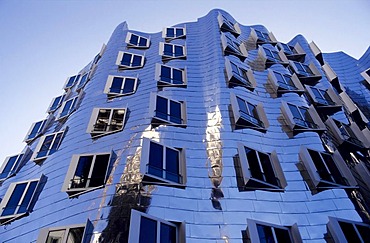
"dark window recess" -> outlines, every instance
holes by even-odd
[[[293,116],[294,121],[296,125],[302,128],[306,128],[317,129],[319,128],[313,121],[309,113],[308,108],[304,107],[300,107],[290,104],[288,104],[290,110]]]

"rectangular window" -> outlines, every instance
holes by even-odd
[[[242,64],[237,63],[233,62],[226,58],[225,63],[226,71],[228,79],[228,86],[231,88],[237,86],[241,86],[253,91],[256,86],[256,82],[254,77],[253,72],[251,69],[247,69],[241,66]]]
[[[0,204],[0,224],[5,224],[28,214],[32,208],[34,200],[40,186],[40,182],[43,177],[42,175],[41,179],[30,180],[21,182],[11,183],[3,199]]]
[[[24,153],[23,153],[12,156],[6,157],[5,161],[3,163],[0,168],[0,182],[13,175],[18,171],[18,169],[22,163],[24,157]]]
[[[66,191],[70,197],[79,195],[84,192],[99,188],[105,185],[109,173],[109,166],[112,159],[112,153],[99,153],[97,154],[89,154],[73,155],[63,186],[62,191]]]
[[[186,50],[185,46],[168,43],[160,42],[159,53],[162,57],[162,59],[180,59],[186,59]]]
[[[73,75],[75,76],[68,77],[63,88],[66,89],[64,90],[71,89],[79,80],[81,75],[79,74],[77,75]]]
[[[180,38],[185,38],[186,36],[186,29],[182,27],[171,27],[167,28],[164,28],[162,32],[162,37],[166,39],[167,40],[175,39]]]
[[[181,69],[165,65],[162,65],[157,63],[156,66],[156,79],[158,83],[158,87],[174,86],[179,87],[186,87],[187,83],[186,76],[186,69]]]
[[[222,32],[223,31],[229,32],[235,36],[236,36],[240,35],[241,31],[238,23],[235,23],[235,24],[230,21],[220,13],[219,13],[217,18],[218,20],[219,26]]]
[[[87,73],[84,73],[81,77],[77,86],[76,90],[79,90],[83,88],[89,80],[90,78],[90,72],[85,72]]]
[[[28,143],[32,141],[37,137],[43,133],[51,119],[51,117],[48,118],[50,119],[46,119],[33,123],[30,128],[24,140],[27,144]]]
[[[144,60],[145,60],[144,56],[127,52],[125,52],[119,51],[116,62],[116,65],[118,65],[119,69],[127,69],[142,68],[144,65]]]
[[[308,108],[306,107],[302,107],[291,104],[288,104],[288,106],[290,110],[293,115],[294,122],[299,126],[305,128],[310,128],[315,129],[319,127],[313,122],[313,121],[308,111]]]
[[[245,146],[241,144],[238,144],[238,151],[242,177],[244,184],[245,190],[270,190],[274,191],[276,190],[281,191],[286,185],[286,181],[282,169],[278,160],[276,152],[270,153],[264,153]]]
[[[369,236],[370,229],[370,225],[360,222],[356,222],[343,219],[333,218],[335,217],[329,217],[328,229],[333,242],[356,242],[363,243],[370,242],[370,234]]]
[[[152,94],[154,101],[150,104],[155,107],[153,107],[154,112],[152,122],[153,126],[165,125],[186,126],[186,105],[184,101],[180,101],[172,100],[168,98],[161,96]]]
[[[66,96],[66,94],[63,94],[63,95],[55,97],[52,101],[47,111],[48,113],[52,113],[53,112],[59,108],[63,102]]]
[[[277,45],[280,50],[283,50],[284,53],[288,55],[292,55],[295,54],[295,51],[293,47],[287,44],[279,42]]]
[[[108,95],[108,98],[113,98],[128,95],[134,94],[136,91],[138,83],[138,78],[134,77],[118,76],[109,75],[106,84],[104,91],[104,93]]]
[[[81,95],[78,95],[65,101],[64,101],[62,105],[57,119],[60,120],[66,118],[71,114],[77,109],[77,105],[80,99],[82,93],[79,94]]]
[[[255,33],[257,37],[258,42],[266,43],[270,43],[271,41],[269,34],[270,33],[267,33],[260,31],[256,29],[254,29]]]
[[[175,148],[163,145],[148,139],[143,139],[143,143],[141,167],[141,171],[144,175],[144,180],[148,183],[159,183],[165,185],[173,186],[184,187],[186,182],[186,172],[184,150],[179,148]]]
[[[333,120],[335,123],[340,132],[340,134],[344,140],[354,144],[360,147],[364,147],[363,146],[362,142],[358,139],[356,135],[352,129],[350,125],[349,125],[333,119]]]
[[[92,137],[96,137],[105,135],[121,131],[124,126],[126,115],[126,108],[120,108],[122,109],[114,108],[94,108],[88,127],[87,132],[91,134]]]
[[[129,47],[142,48],[149,48],[150,42],[149,38],[144,37],[139,35],[128,32],[126,38],[125,42],[126,42]]]
[[[34,152],[32,156],[32,160],[35,162],[45,159],[57,151],[63,139],[65,130],[42,136],[39,141],[38,145],[36,147]]]
[[[238,57],[242,61],[244,61],[248,54],[244,44],[239,44],[237,40],[236,40],[234,36],[230,35],[227,33],[221,33],[221,41],[224,53],[224,55],[234,55]]]
[[[335,105],[335,104],[331,99],[328,93],[324,90],[319,89],[314,87],[310,87],[311,90],[313,94],[315,99],[319,104],[326,105]]]
[[[263,47],[263,49],[267,59],[272,62],[277,63],[283,62],[282,61],[282,60],[279,54],[279,52]]]
[[[296,85],[293,80],[292,76],[287,74],[280,73],[275,71],[268,71],[274,76],[272,76],[278,88],[278,91],[298,91],[298,89]],[[302,86],[300,90],[303,90],[303,86]]]
[[[310,63],[309,65],[302,63],[294,61],[289,61],[290,66],[289,69],[293,72],[297,74],[297,75],[303,83],[311,85],[315,85],[321,78],[322,77],[319,70],[317,68],[313,63]]]

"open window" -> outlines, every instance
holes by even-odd
[[[15,155],[6,157],[5,160],[0,167],[0,183],[6,179],[10,177],[15,175],[19,170],[22,165],[26,162],[28,156],[31,151],[28,147],[25,152]]]
[[[220,13],[219,13],[217,17],[217,18],[219,25],[221,31],[229,32],[235,36],[236,37],[240,35],[241,34],[241,30],[239,24],[236,22],[234,23],[230,21],[224,16]]]
[[[290,67],[293,72],[296,73],[299,78],[304,84],[315,85],[322,77],[320,72],[317,68],[313,63],[310,63],[309,65],[302,63],[294,61],[289,61]]]
[[[79,103],[81,100],[82,96],[82,92],[77,95],[63,102],[63,103],[61,106],[60,111],[57,117],[57,120],[61,120],[65,119],[71,115],[77,108]]]
[[[186,115],[186,105],[185,101],[181,101],[173,100],[163,96],[152,93],[151,96],[150,110],[152,113],[152,126],[167,125],[178,126],[182,127],[186,127],[187,120]]]
[[[93,225],[89,219],[86,224],[77,224],[64,226],[50,227],[41,229],[36,243],[89,243],[91,239],[93,232]]]
[[[135,93],[138,85],[138,78],[136,77],[121,76],[117,76],[109,75],[104,89],[104,93],[107,94],[107,95],[109,99],[122,96],[130,95]]]
[[[264,62],[266,67],[269,67],[275,64],[280,64],[284,66],[288,66],[289,64],[289,62],[287,58],[282,50],[278,51],[274,48],[268,48],[261,46],[259,46],[258,53]]]
[[[248,55],[248,53],[244,43],[241,43],[241,44],[236,40],[234,36],[228,34],[222,33],[221,34],[221,42],[224,54],[225,55],[233,55],[237,57],[242,61],[244,61]]]
[[[157,80],[157,86],[160,87],[182,87],[186,88],[187,84],[186,68],[184,69],[176,68],[171,66],[163,65],[162,65],[158,63],[156,65],[155,80]]]
[[[81,76],[79,73],[78,75],[76,75],[68,77],[63,87],[66,90],[70,89],[76,84],[77,84]]]
[[[266,131],[269,124],[265,113],[263,107],[262,103],[255,105],[237,96],[232,93],[230,98],[231,102],[231,106],[235,122],[235,129],[243,129],[248,128],[253,129],[264,132]]]
[[[269,44],[276,45],[278,42],[272,32],[269,33],[252,28],[251,27],[251,32],[250,34],[255,41],[256,41],[257,45],[265,44]]]
[[[63,139],[66,129],[61,131],[45,135],[41,137],[35,149],[31,159],[32,160],[37,163],[40,161],[45,159],[57,151]]]
[[[157,242],[170,243],[185,243],[185,223],[177,222],[172,222],[161,219],[135,210],[131,210],[130,224],[129,237],[128,242],[137,243]]]
[[[304,60],[306,54],[305,52],[298,42],[296,44],[294,47],[284,43],[279,42],[278,44],[277,42],[277,46],[279,50],[284,52],[287,58],[287,59],[301,62],[302,61]]]
[[[281,242],[288,243],[298,243],[302,242],[302,241],[297,224],[293,224],[292,226],[282,226],[254,220],[250,219],[247,219],[247,238],[248,242],[257,243],[266,243],[264,242],[275,243]]]
[[[149,48],[150,44],[150,39],[130,32],[127,32],[126,38],[125,42],[126,42],[128,47],[136,48],[145,49]]]
[[[182,45],[180,45],[169,43],[160,42],[159,45],[159,55],[163,56],[162,57],[162,60],[181,59],[186,59],[186,47]]]
[[[62,187],[62,191],[66,192],[70,197],[74,197],[86,192],[87,192],[104,187],[104,186],[109,175],[109,168],[114,158],[113,151],[109,153],[80,154],[74,155],[72,157],[71,162]]]
[[[120,70],[131,69],[142,68],[144,65],[144,61],[145,59],[143,55],[140,55],[132,53],[127,52],[119,51],[116,62],[116,64]]]
[[[49,115],[48,118],[34,123],[31,126],[24,140],[26,143],[30,143],[31,142],[36,138],[42,134],[43,134],[47,127],[53,119],[54,117],[51,115]]]
[[[180,188],[184,188],[186,185],[186,171],[185,150],[181,148],[170,147],[145,138],[143,141],[141,158],[140,171],[144,176],[143,183],[146,184],[155,184],[167,186],[171,186]]]
[[[256,150],[238,143],[238,154],[240,166],[240,170],[238,173],[241,177],[244,186],[243,190],[256,190],[279,191],[283,191],[287,184],[286,180],[279,162],[275,150],[271,153],[267,153]]]
[[[123,130],[124,125],[126,118],[127,108],[94,108],[91,116],[89,124],[87,129],[87,133],[90,133],[93,138],[94,138],[121,131]]]
[[[327,115],[332,115],[337,112],[342,110],[342,103],[339,97],[336,93],[332,88],[328,88],[327,90],[320,89],[312,86],[305,85],[308,94],[318,111]]]
[[[174,39],[185,38],[186,36],[186,28],[182,27],[166,27],[168,28],[164,28],[162,32],[162,38],[165,38],[165,40],[170,40]]]
[[[255,78],[251,69],[248,69],[242,66],[242,64],[232,61],[230,61],[227,57],[225,60],[225,64],[228,83],[228,88],[232,88],[236,86],[241,86],[246,88],[252,91],[254,90],[257,84]]]
[[[41,178],[30,180],[12,183],[9,186],[0,204],[0,225],[7,224],[19,218],[26,216],[31,212],[34,205],[41,190],[42,185],[45,184],[46,177],[42,175]]]
[[[276,94],[281,95],[285,93],[296,93],[300,95],[304,93],[304,88],[300,81],[299,80],[296,74],[291,75],[289,74],[278,72],[271,69],[269,69],[268,72],[268,79],[272,85],[273,88],[276,93]]]
[[[293,134],[297,134],[302,132],[311,131],[321,133],[326,130],[325,124],[323,123],[315,109],[312,105],[309,107],[300,106],[282,101],[282,108],[281,106],[282,113],[288,126],[293,133]]]
[[[363,243],[370,242],[370,234],[369,236],[370,229],[370,225],[360,222],[356,222],[348,220],[336,218],[329,216],[329,221],[327,226],[329,234],[332,239],[332,242],[339,243],[355,242],[359,242]]]
[[[329,189],[339,188],[348,189],[353,189],[357,187],[357,184],[355,179],[351,173],[345,162],[337,150],[332,154],[327,153],[318,151],[301,146],[300,152],[299,156],[301,161],[308,176],[307,181],[313,191],[321,191]]]

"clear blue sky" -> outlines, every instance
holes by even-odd
[[[206,15],[211,9],[218,8],[226,10],[240,23],[244,25],[262,24],[272,31],[279,41],[287,42],[298,34],[304,35],[308,41],[314,41],[323,52],[343,51],[356,58],[360,57],[370,45],[370,0],[297,0],[287,1],[269,0],[217,0],[185,0],[119,1],[70,0],[36,1],[0,0],[0,81],[1,85],[0,96],[0,109],[2,118],[0,122],[0,165],[7,155],[19,154],[26,144],[22,142],[32,122],[46,118],[46,110],[52,98],[63,93],[62,87],[67,77],[76,73],[90,61],[99,51],[102,44],[107,42],[114,28],[123,21],[128,21],[129,28],[146,32],[160,32],[163,27],[179,23],[196,21],[197,18]]]

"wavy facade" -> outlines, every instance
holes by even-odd
[[[370,138],[369,134],[370,66],[369,51],[358,61],[342,53],[323,54],[314,43],[308,43],[303,36],[297,36],[288,43],[281,43],[263,26],[243,26],[222,10],[213,10],[196,22],[186,23],[164,28],[162,32],[151,34],[130,30],[125,22],[120,24],[97,56],[77,74],[68,78],[63,88],[65,92],[52,100],[45,119],[34,123],[25,139],[26,147],[19,155],[9,156],[1,169],[0,206],[0,238],[2,242],[284,242],[344,242],[349,239],[368,242],[370,189],[369,156]]]

